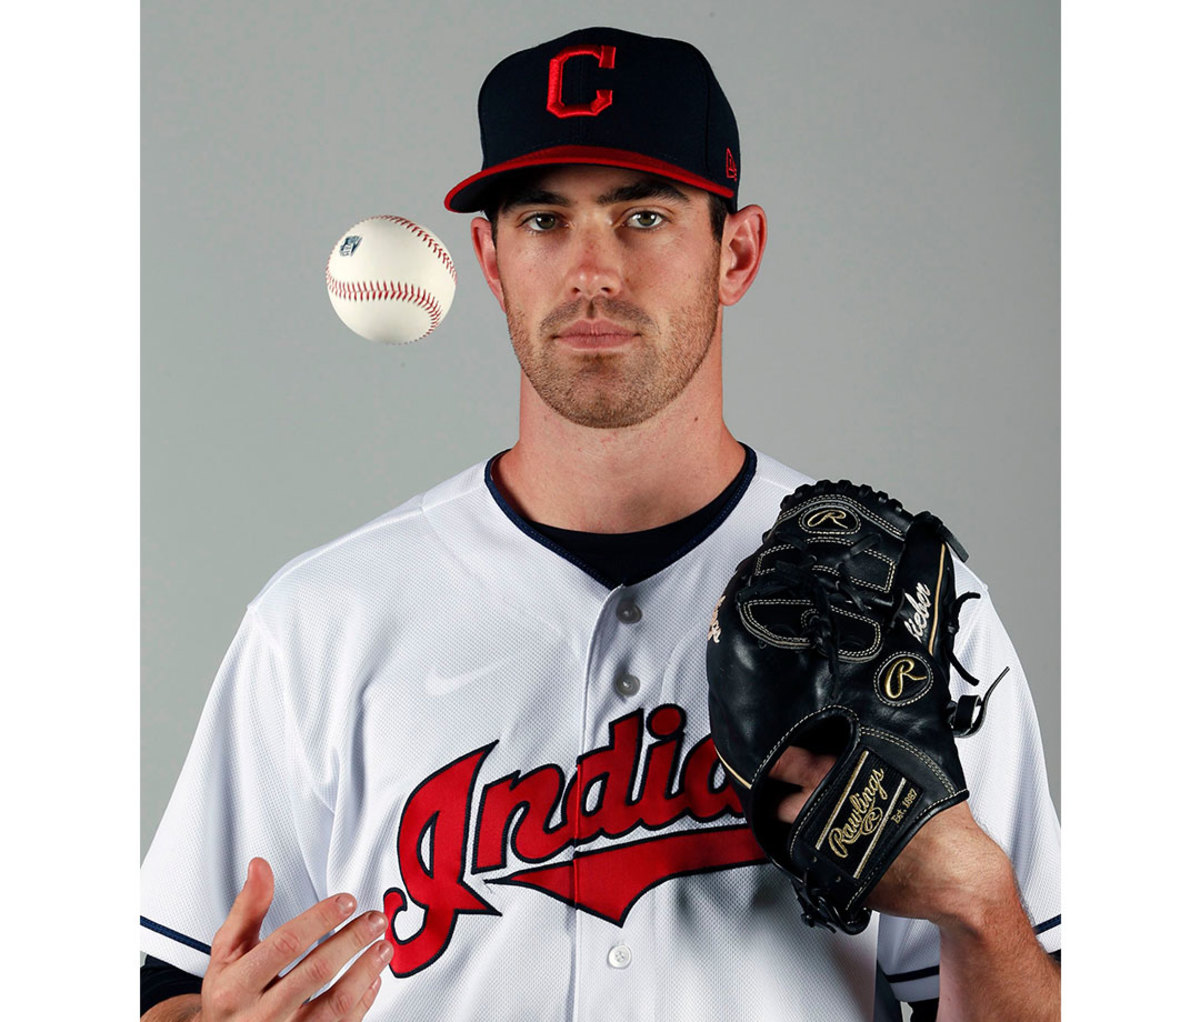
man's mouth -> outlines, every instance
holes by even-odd
[[[627,328],[608,320],[598,319],[578,320],[552,337],[571,348],[590,351],[619,347],[638,335],[637,331]]]

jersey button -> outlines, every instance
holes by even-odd
[[[623,674],[618,677],[614,683],[614,687],[617,693],[627,697],[635,695],[640,690],[640,682],[639,678],[631,674]]]
[[[642,612],[640,608],[633,599],[626,598],[619,601],[616,610],[616,614],[619,620],[623,623],[631,624],[640,620],[642,616]]]
[[[611,948],[608,953],[607,959],[610,966],[616,969],[623,969],[628,967],[631,963],[632,957],[632,953],[629,947],[623,944],[619,944]]]

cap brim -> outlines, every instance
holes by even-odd
[[[465,213],[481,210],[486,203],[486,197],[498,183],[502,176],[533,167],[561,164],[586,164],[618,167],[642,171],[673,180],[716,194],[726,199],[732,199],[734,193],[732,189],[689,172],[672,164],[639,154],[623,150],[588,146],[560,146],[537,151],[487,168],[459,183],[445,197],[444,204],[448,210]]]

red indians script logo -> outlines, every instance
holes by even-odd
[[[428,776],[410,795],[400,817],[396,850],[404,891],[393,887],[383,897],[393,951],[391,970],[395,976],[409,976],[432,964],[447,948],[460,914],[500,915],[464,881],[468,866],[487,883],[530,888],[620,926],[640,896],[671,877],[767,862],[741,817],[740,806],[707,735],[684,754],[685,710],[667,703],[647,715],[641,709],[611,722],[609,743],[579,757],[569,781],[558,764],[548,764],[487,783],[475,797],[481,766],[498,742],[476,749]],[[419,930],[407,939],[397,939],[394,929],[397,913],[409,911],[410,903],[425,911]],[[655,834],[686,818],[703,823],[729,818],[726,824]],[[631,839],[587,850],[599,837]]]

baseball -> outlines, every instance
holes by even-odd
[[[328,257],[325,274],[328,294],[337,316],[355,333],[371,341],[393,344],[417,341],[432,332],[444,318],[452,302],[456,287],[456,269],[447,248],[434,234],[418,224],[401,216],[381,215],[362,220],[341,235]]]

